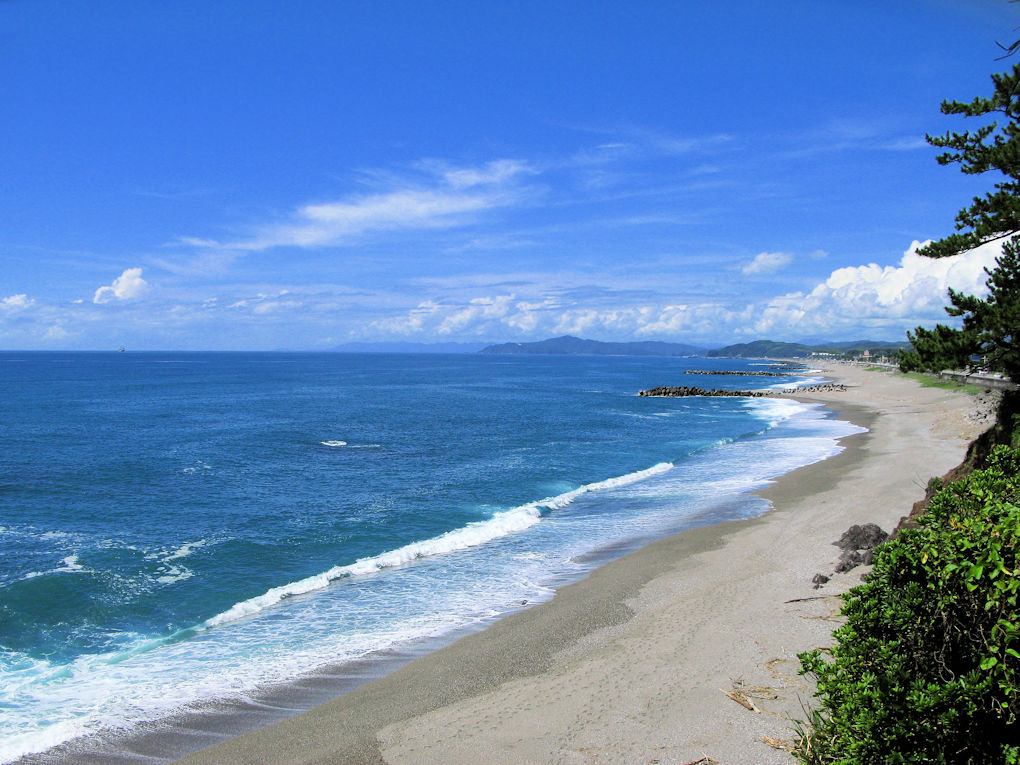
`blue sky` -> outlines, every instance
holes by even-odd
[[[990,74],[1008,68],[995,44],[1019,36],[1020,7],[1001,0],[810,0],[706,2],[353,2],[0,0],[0,349],[323,349],[354,341],[479,342],[538,339],[567,333],[605,340],[654,339],[712,345],[756,339],[902,339],[905,329],[942,320],[946,285],[976,292],[995,253],[986,250],[938,264],[910,255],[912,243],[948,234],[956,211],[993,181],[938,166],[923,135],[963,127],[962,120],[938,114],[940,100],[987,94]]]

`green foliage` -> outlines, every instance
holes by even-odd
[[[1004,124],[993,121],[972,131],[927,137],[929,143],[948,150],[936,157],[941,165],[957,164],[965,174],[995,173],[1000,180],[994,183],[995,190],[975,199],[956,216],[956,232],[919,250],[919,254],[935,258],[955,255],[990,241],[1012,237],[1006,244],[994,270],[988,271],[991,293],[986,300],[949,290],[951,306],[946,310],[950,315],[964,318],[961,331],[940,324],[930,331],[919,328],[909,337],[914,351],[903,356],[900,367],[906,371],[936,370],[969,366],[967,357],[973,354],[982,358],[982,364],[1003,371],[1012,379],[1020,379],[1020,340],[1016,335],[1020,322],[1020,264],[1018,258],[1020,223],[1020,64],[1015,64],[1010,72],[992,75],[993,91],[991,97],[979,97],[970,102],[947,101],[942,104],[942,113],[971,117],[1000,116]],[[1006,51],[1016,50],[1016,44]]]
[[[997,113],[1006,120],[1002,128],[994,121],[972,132],[950,133],[940,137],[927,136],[928,143],[948,150],[936,158],[941,165],[958,164],[962,172],[974,175],[996,170],[1006,178],[994,184],[994,191],[973,199],[972,204],[957,215],[956,222],[957,233],[934,242],[919,253],[931,257],[945,257],[971,249],[985,242],[1020,232],[1020,93],[1020,64],[1016,64],[1010,72],[993,75],[993,94],[987,98],[976,98],[970,102],[947,101],[942,103],[941,110],[944,114],[958,114],[967,117],[980,117]]]
[[[974,333],[956,330],[945,325],[937,325],[932,331],[919,327],[912,333],[906,335],[914,348],[901,354],[899,360],[899,369],[904,372],[923,371],[938,372],[948,369],[964,369],[970,365],[970,357],[977,349],[977,341]]]
[[[988,272],[989,296],[983,299],[963,294],[950,289],[949,294],[952,307],[946,309],[950,315],[963,317],[963,328],[958,337],[961,348],[970,344],[975,352],[985,358],[987,364],[993,368],[1000,369],[1013,380],[1020,380],[1020,241],[1020,237],[1015,237],[1004,245],[1002,255],[997,260],[997,268]]]
[[[957,391],[966,393],[970,395],[977,395],[981,393],[983,389],[976,385],[966,383],[962,383],[952,379],[943,379],[924,374],[914,373],[907,373],[905,376],[916,381],[923,387]]]
[[[1020,451],[999,446],[992,454],[987,467],[939,490],[917,528],[906,530],[877,551],[874,568],[866,583],[844,595],[845,625],[836,632],[830,661],[818,650],[801,655],[802,671],[816,674],[821,707],[812,714],[811,727],[797,753],[804,763],[1020,763],[1020,573],[1017,569],[1020,536]]]

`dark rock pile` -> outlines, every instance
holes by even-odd
[[[853,525],[833,544],[843,550],[835,569],[835,573],[845,573],[860,565],[872,565],[875,548],[887,540],[890,536],[873,522],[862,525]],[[816,589],[830,579],[819,573],[812,580]]]
[[[700,396],[733,397],[771,397],[823,392],[846,392],[846,386],[839,384],[828,383],[791,389],[771,389],[750,391],[746,390],[706,389],[690,386],[661,386],[646,390],[639,391],[638,395],[642,397],[677,397]]]
[[[787,376],[778,372],[766,371],[748,371],[694,370],[685,370],[685,374],[706,375],[721,375],[744,376],[757,376],[776,377]]]
[[[845,385],[832,383],[821,384],[789,389],[782,392],[795,395],[798,393],[813,392],[846,392],[847,389]]]
[[[662,386],[652,389],[640,391],[638,395],[644,397],[654,396],[665,397],[710,396],[721,397],[768,397],[776,395],[777,391],[746,391],[722,389],[712,389],[708,390],[691,386]]]

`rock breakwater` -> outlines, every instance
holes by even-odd
[[[805,393],[846,392],[846,386],[839,384],[828,383],[789,389],[743,390],[715,389],[705,389],[692,386],[662,386],[646,390],[639,391],[638,396],[643,397],[679,397],[700,396],[723,397],[767,397],[794,396]]]
[[[712,370],[685,370],[685,374],[702,375],[718,375],[741,376],[753,376],[776,377],[786,376],[789,372],[785,374],[772,371],[734,371]]]

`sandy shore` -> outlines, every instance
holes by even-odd
[[[650,545],[597,569],[585,580],[561,589],[550,602],[515,614],[339,698],[290,719],[235,737],[184,758],[183,763],[641,763],[689,763],[707,756],[723,763],[787,763],[790,755],[765,743],[792,739],[791,717],[802,717],[812,689],[797,673],[796,653],[829,643],[839,602],[835,596],[858,582],[863,569],[836,576],[820,590],[811,588],[814,573],[832,574],[840,550],[831,545],[851,523],[875,522],[888,531],[922,494],[927,480],[955,466],[981,428],[975,422],[976,398],[920,385],[899,375],[833,364],[827,376],[849,386],[846,392],[806,394],[870,431],[844,439],[841,455],[786,475],[763,493],[776,508],[761,518],[691,530]],[[741,689],[760,711],[750,711],[722,693]]]

